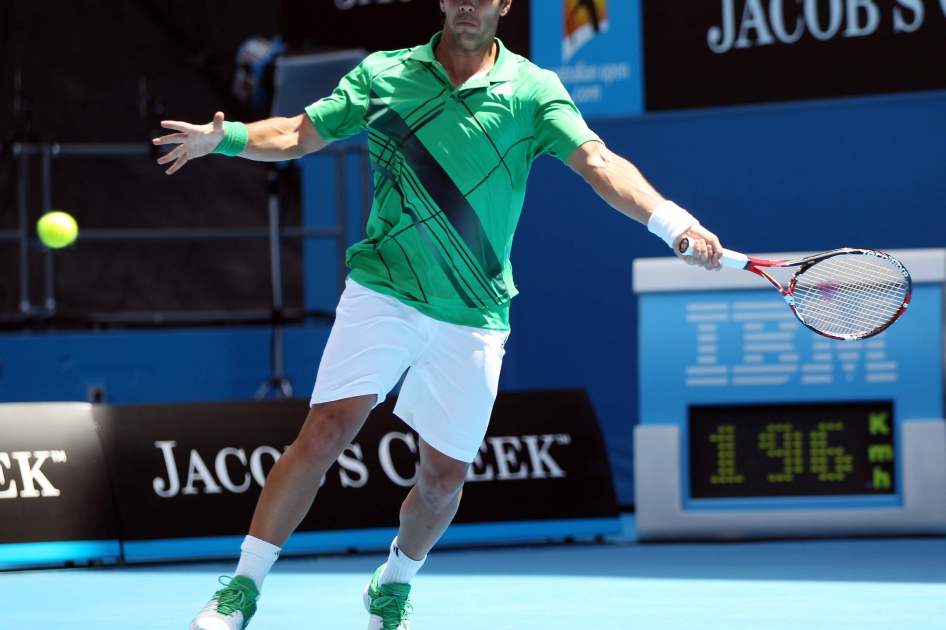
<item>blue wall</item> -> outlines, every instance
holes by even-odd
[[[693,213],[730,248],[749,252],[829,249],[844,246],[880,248],[942,247],[946,242],[946,92],[906,96],[866,98],[653,115],[636,118],[592,121],[591,126],[614,151],[632,161],[662,193]],[[638,410],[636,301],[631,289],[631,264],[633,258],[671,255],[667,247],[642,227],[612,210],[562,164],[546,156],[535,163],[513,253],[516,282],[521,291],[512,308],[512,330],[506,357],[506,384],[517,388],[586,387],[590,392],[606,434],[621,504],[633,503],[632,434]]]
[[[0,335],[0,402],[86,401],[88,386],[105,386],[107,402],[118,404],[233,400],[252,399],[257,389],[270,375],[270,332],[266,327],[134,332],[63,333],[33,333]],[[295,396],[308,397],[311,392],[322,351],[327,340],[329,329],[323,326],[285,328],[285,373],[295,387]]]
[[[634,162],[662,193],[693,212],[730,247],[745,251],[820,250],[849,245],[884,249],[944,246],[946,229],[946,91],[926,94],[674,113],[591,122],[610,148]],[[607,207],[567,167],[545,156],[536,162],[514,250],[515,277],[521,291],[512,308],[512,330],[501,381],[502,389],[584,387],[590,391],[608,442],[621,504],[633,503],[632,431],[637,419],[637,305],[631,289],[631,262],[637,257],[670,255],[666,247],[643,228]],[[0,401],[86,400],[86,386],[104,382],[110,402],[249,399],[269,373],[269,335],[265,328],[210,331],[0,335]],[[287,334],[287,372],[299,396],[308,396],[328,331],[323,328],[292,328]],[[326,278],[336,287],[334,274],[325,274],[332,252],[315,246],[307,280]],[[311,195],[324,207],[306,216],[314,223],[329,219],[336,195]],[[321,307],[326,292],[307,284],[308,305]],[[307,169],[306,186],[333,181]],[[349,240],[358,233],[349,214]],[[357,167],[352,164],[347,175],[357,179]],[[348,213],[360,211],[352,198]]]

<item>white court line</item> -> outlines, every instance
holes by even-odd
[[[733,377],[733,385],[777,385],[786,383],[790,380],[790,376],[746,376],[742,377]]]
[[[773,310],[781,308],[785,308],[785,304],[782,302],[773,300],[763,302],[759,301],[747,302],[734,302],[734,310]]]
[[[725,375],[728,371],[728,366],[686,366],[686,375]]]
[[[733,373],[738,374],[778,373],[793,373],[797,372],[797,365],[738,365],[733,367]]]
[[[746,333],[743,335],[744,341],[787,341],[794,338],[794,333],[788,332],[768,332],[764,333]]]
[[[728,383],[727,378],[723,377],[714,378],[712,377],[707,377],[705,378],[687,378],[685,382],[687,387],[714,386],[726,386]]]
[[[707,322],[711,321],[718,322],[729,321],[729,317],[727,313],[698,313],[696,314],[688,314],[685,320],[689,323],[700,322]]]
[[[795,350],[794,344],[788,343],[773,343],[769,344],[746,344],[742,347],[744,352],[791,352]]]
[[[686,308],[687,312],[722,311],[728,310],[729,306],[728,302],[721,302],[717,303],[687,303]]]
[[[789,320],[795,317],[786,305],[784,312],[740,312],[734,313],[733,318],[735,321],[758,320]]]

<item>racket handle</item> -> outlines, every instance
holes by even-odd
[[[749,259],[746,255],[724,248],[721,263],[725,266],[738,269],[745,269],[749,263]],[[689,238],[684,238],[679,245],[682,256],[689,256],[693,254],[695,250],[694,246]]]

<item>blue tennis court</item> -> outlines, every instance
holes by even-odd
[[[918,538],[790,542],[689,544],[621,544],[546,546],[435,551],[415,581],[413,627],[473,630],[486,626],[497,630],[535,628],[782,629],[932,629],[946,626],[946,540]],[[158,566],[40,571],[0,574],[4,627],[39,629],[185,628],[219,576],[233,570],[232,562]],[[360,595],[367,578],[385,556],[369,554],[280,560],[266,583],[259,611],[251,625],[256,630],[291,628],[361,628],[367,622]]]

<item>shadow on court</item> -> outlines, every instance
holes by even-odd
[[[580,544],[434,551],[422,570],[422,575],[487,576],[555,576],[708,580],[746,580],[864,582],[946,583],[946,538],[905,538],[763,542],[652,544]],[[305,558],[284,558],[274,567],[274,573],[293,574],[351,574],[370,575],[385,558],[381,553]],[[223,574],[233,570],[233,562],[151,566],[145,570],[164,572],[204,572],[216,570]]]

